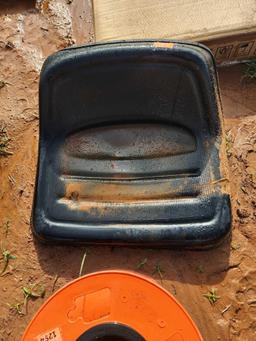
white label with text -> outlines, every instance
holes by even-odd
[[[55,329],[48,331],[36,337],[35,341],[63,341],[60,330],[59,328],[55,328]]]

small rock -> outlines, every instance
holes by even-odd
[[[250,214],[246,209],[239,208],[238,210],[237,208],[237,214],[239,218],[247,218],[251,215]]]
[[[15,47],[14,43],[10,42],[12,41],[7,41],[5,45],[6,48],[9,49],[14,49]]]
[[[6,84],[3,80],[0,80],[0,89],[4,87]]]

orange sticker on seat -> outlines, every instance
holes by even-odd
[[[172,48],[174,47],[174,43],[170,42],[154,42],[153,45],[154,47],[159,48]]]

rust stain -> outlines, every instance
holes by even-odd
[[[184,178],[178,186],[172,187],[169,180],[150,181],[146,185],[144,181],[140,182],[118,181],[99,181],[95,180],[71,181],[65,181],[65,195],[58,200],[61,203],[65,205],[72,210],[78,210],[90,213],[91,214],[104,215],[105,211],[111,206],[121,206],[126,204],[135,205],[148,204],[156,200],[165,202],[179,198],[180,199],[188,199],[192,196],[199,195],[207,191],[208,193],[214,191],[219,183],[227,182],[227,179],[222,179],[211,181],[204,183],[200,183],[189,186],[189,193],[187,188],[188,182],[188,178]],[[192,192],[192,194],[187,194]]]
[[[156,181],[156,180],[145,183],[145,181],[138,181],[134,182],[126,181],[103,181],[91,180],[75,181],[65,180],[65,195],[57,201],[60,203],[66,205],[69,209],[74,210],[86,211],[92,214],[103,215],[110,205],[113,206],[128,204],[138,205],[153,202],[157,199],[164,201],[176,198],[178,197],[183,199],[191,197],[184,191],[187,184],[187,180],[185,177],[183,182],[175,188],[171,187],[170,180],[165,179]]]
[[[88,200],[102,202],[106,201],[109,202],[126,202],[140,200],[152,200],[169,198],[175,196],[175,192],[181,190],[172,188],[169,181],[158,182],[153,181],[149,183],[141,182],[137,182],[131,183],[123,181],[124,182],[98,181],[88,180],[83,182],[79,181],[69,182],[65,184],[65,198],[74,202]]]
[[[129,183],[129,181],[123,182],[97,181],[93,180],[81,181],[70,181],[65,183],[65,196],[59,199],[59,203],[66,205],[69,209],[85,211],[92,213],[95,209],[98,215],[104,214],[106,209],[111,205],[117,206],[127,204],[138,205],[153,202],[156,200],[167,201],[179,198],[180,199],[188,199],[192,196],[208,193],[215,191],[217,186],[220,184],[229,182],[227,178],[223,178],[203,183],[194,184],[188,189],[193,193],[189,195],[186,188],[188,184],[188,178],[184,178],[180,184],[175,188],[170,185],[170,181],[166,180],[149,182],[147,185],[145,182],[139,182]]]
[[[153,45],[153,47],[158,48],[165,48],[172,49],[174,47],[174,43],[170,42],[154,42]]]
[[[63,198],[59,200],[59,203],[66,205],[70,210],[80,211],[81,212],[85,212],[92,216],[101,217],[109,213],[110,209],[112,212],[117,208],[124,207],[128,209],[132,206],[136,206],[137,207],[145,205],[145,201],[130,201],[129,203],[130,207],[127,207],[127,202],[120,202],[116,203],[106,201],[106,202],[89,201],[71,202],[68,200],[64,198]],[[160,203],[161,201],[161,205],[169,205],[170,200],[167,199],[159,200]],[[155,201],[153,200],[150,200],[146,201],[147,205],[151,205],[149,204],[155,205]],[[182,199],[189,199],[191,198],[185,197]]]

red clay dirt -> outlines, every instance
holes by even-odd
[[[7,1],[0,1],[0,123],[5,126],[11,140],[8,148],[13,154],[5,157],[0,155],[0,233],[1,247],[10,251],[17,258],[10,260],[8,268],[0,277],[0,341],[19,340],[26,326],[41,305],[53,292],[78,276],[82,258],[86,249],[87,254],[83,273],[109,269],[137,270],[154,278],[183,304],[199,328],[205,341],[251,341],[256,339],[256,233],[255,229],[256,213],[256,81],[246,82],[241,80],[244,66],[219,68],[220,85],[223,103],[225,128],[233,212],[232,239],[225,240],[219,247],[206,251],[159,250],[110,247],[90,247],[46,246],[33,239],[30,227],[30,222],[37,158],[38,128],[38,83],[40,68],[45,58],[55,51],[76,43],[86,43],[93,40],[91,7],[86,2],[81,0],[67,1],[56,0],[40,1]],[[11,306],[24,300],[22,288],[40,283],[46,290],[45,297],[28,301],[28,312],[21,306],[21,315]],[[215,287],[219,298],[215,304],[211,304],[204,295]],[[5,266],[2,259],[0,271]]]

